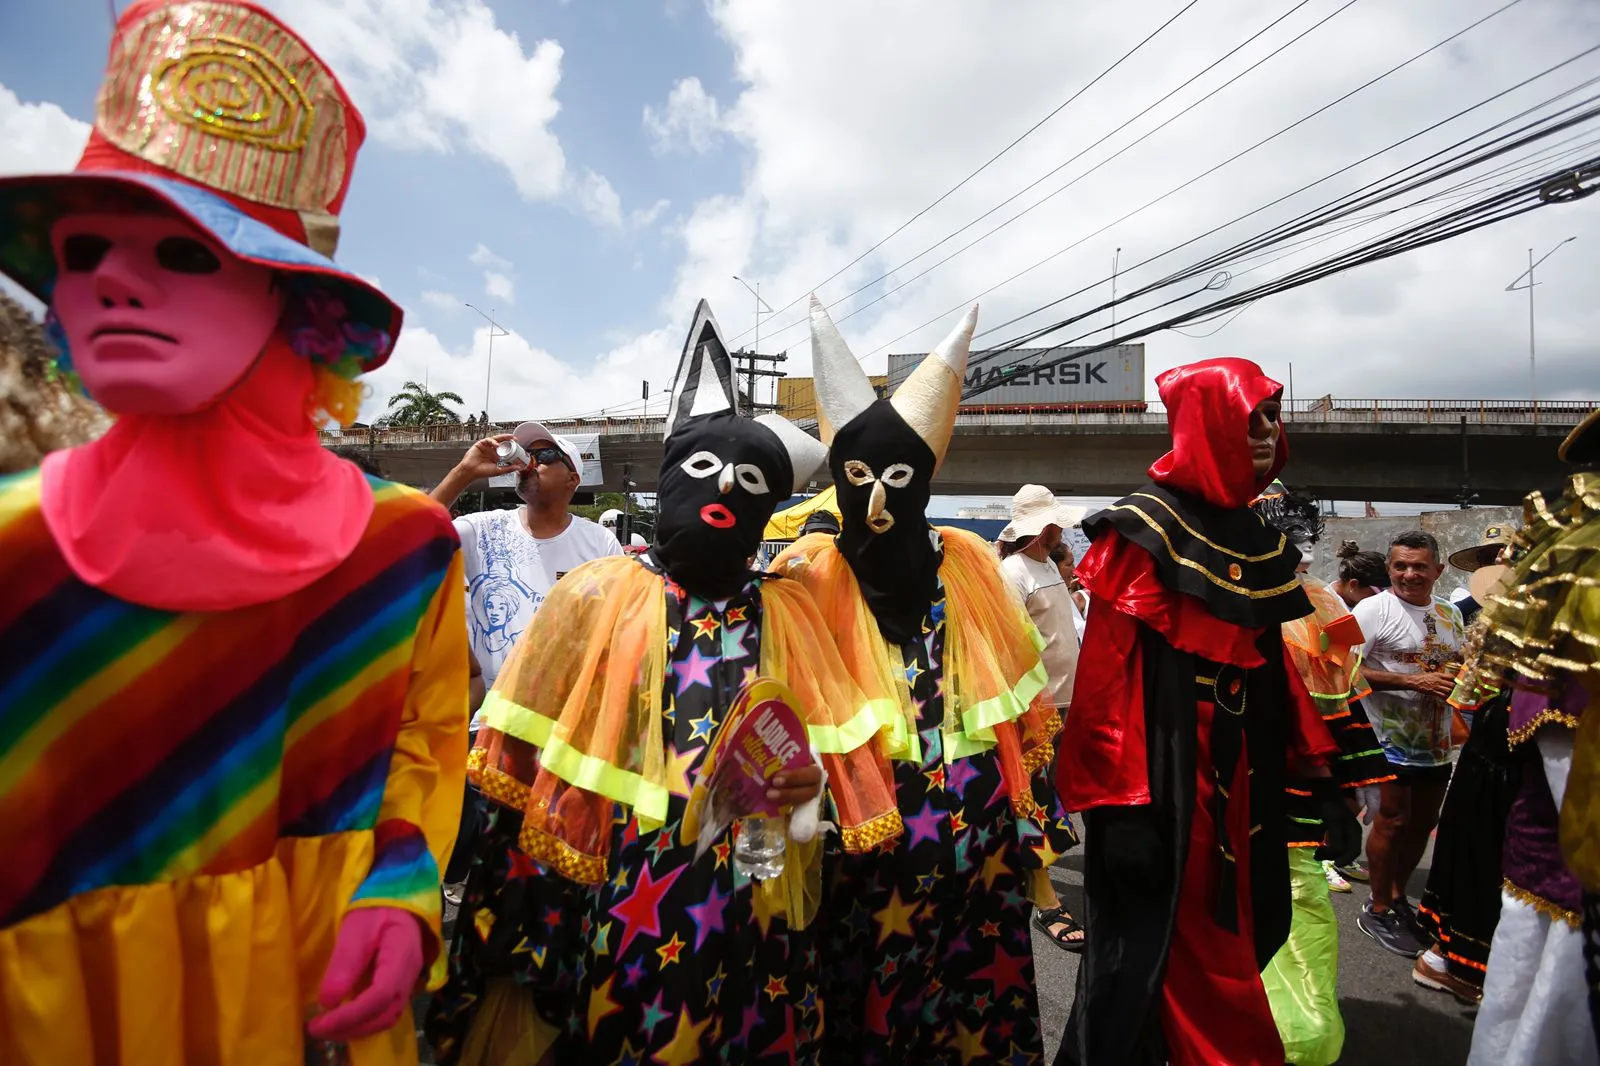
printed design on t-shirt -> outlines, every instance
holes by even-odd
[[[1383,691],[1369,694],[1364,701],[1376,735],[1390,761],[1404,765],[1439,765],[1449,761],[1452,748],[1461,738],[1453,737],[1453,716],[1446,700],[1428,693]],[[1452,673],[1459,670],[1462,627],[1456,607],[1436,597],[1430,608],[1422,613],[1421,643],[1408,650],[1388,649],[1383,658],[1394,665],[1411,664],[1420,672]],[[1400,600],[1397,604],[1403,613],[1410,607]]]
[[[543,595],[531,586],[524,576],[537,560],[537,549],[523,532],[508,522],[488,522],[477,526],[476,535],[481,569],[468,582],[468,609],[473,649],[489,659],[496,665],[508,654],[542,601]]]

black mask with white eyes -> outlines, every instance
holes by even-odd
[[[656,535],[650,553],[651,559],[690,593],[717,599],[737,593],[749,577],[748,560],[758,551],[767,524],[776,507],[809,482],[824,460],[826,450],[820,441],[774,414],[752,419],[738,416],[731,359],[706,301],[697,306],[672,389],[659,483]]]
[[[936,456],[887,400],[878,400],[837,431],[830,448],[829,463],[843,520],[837,541],[886,637],[899,643],[920,634],[923,617],[937,590],[937,571],[943,556],[926,518]]]
[[[758,551],[766,526],[778,504],[789,498],[794,473],[788,453],[777,436],[763,425],[727,412],[698,416],[678,425],[666,440],[658,487],[658,516],[652,556],[679,584],[700,595],[717,596],[735,593],[747,574],[747,559]]]

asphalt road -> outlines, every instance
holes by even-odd
[[[1467,1061],[1474,1011],[1459,1004],[1452,996],[1419,987],[1411,978],[1411,961],[1385,952],[1357,929],[1356,918],[1366,897],[1366,885],[1352,884],[1353,892],[1331,894],[1341,927],[1339,991],[1346,1028],[1346,1041],[1340,1063],[1349,1066],[1456,1066]],[[1078,955],[1062,950],[1035,928],[1036,973],[1046,1045],[1051,1057],[1059,1043],[1075,987]],[[1064,903],[1071,909],[1082,906],[1082,859],[1075,853],[1063,859],[1051,873]],[[1413,902],[1421,896],[1431,859],[1431,846],[1409,889]]]

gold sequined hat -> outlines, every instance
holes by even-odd
[[[374,286],[333,263],[339,215],[365,129],[361,116],[332,72],[301,38],[262,8],[236,0],[136,0],[118,20],[87,146],[73,173],[0,179],[0,269],[45,303],[50,303],[57,269],[49,235],[56,220],[76,211],[166,208],[189,220],[237,257],[279,271],[292,286],[314,291],[316,316],[340,325],[346,342],[343,353],[318,351],[315,356],[338,369],[371,370],[385,362],[401,325],[401,309]]]

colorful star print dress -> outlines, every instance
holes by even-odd
[[[1071,824],[1041,773],[1032,779],[1040,813],[1028,819],[1014,814],[993,751],[949,759],[940,725],[944,720],[945,599],[941,595],[925,620],[923,640],[900,647],[911,698],[917,711],[921,758],[893,763],[904,834],[894,849],[876,856],[840,856],[833,865],[825,912],[823,953],[829,1005],[826,1060],[867,1064],[982,1062],[1027,1064],[1039,1061],[1042,1051],[1029,924],[1031,883],[1060,854],[1076,844]]]
[[[1034,985],[1028,903],[1043,897],[1049,865],[1077,843],[1071,825],[1044,776],[1060,721],[1045,692],[1049,679],[1037,653],[1043,642],[982,539],[958,530],[940,528],[939,592],[923,621],[921,639],[895,646],[884,639],[845,558],[825,535],[803,538],[774,562],[774,570],[799,581],[811,592],[857,682],[890,724],[878,741],[891,760],[904,832],[895,844],[875,854],[857,852],[834,857],[823,913],[824,1000],[828,1008],[825,1059],[853,1063],[1037,1061],[1042,1053]]]
[[[452,947],[451,981],[431,1004],[426,1032],[442,1064],[457,1062],[486,985],[497,977],[513,977],[532,999],[545,1022],[561,1030],[553,1061],[593,1063],[808,1063],[817,1061],[822,1016],[817,979],[818,955],[809,932],[792,931],[782,917],[766,913],[748,879],[734,869],[728,833],[696,862],[694,841],[680,835],[689,784],[737,691],[756,672],[761,653],[762,595],[759,579],[730,600],[710,604],[666,582],[668,665],[663,705],[670,797],[663,827],[641,832],[638,818],[617,807],[605,883],[589,888],[555,874],[519,848],[522,814],[496,803],[470,873]]]

